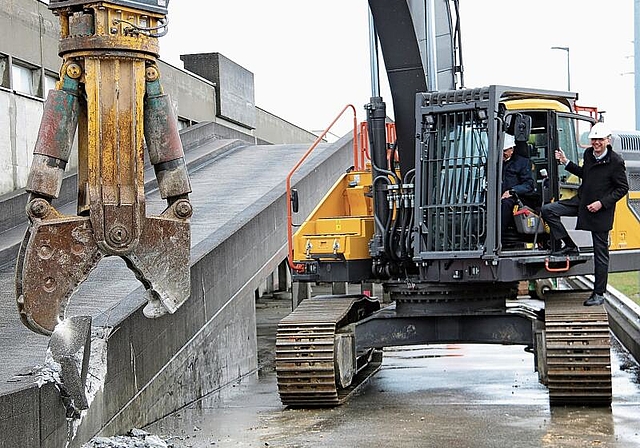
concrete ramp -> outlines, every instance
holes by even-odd
[[[255,374],[257,367],[255,292],[266,277],[276,270],[286,256],[286,215],[285,176],[309,147],[305,145],[276,145],[250,146],[242,142],[211,140],[185,151],[194,190],[190,197],[195,211],[192,219],[191,298],[174,314],[151,320],[143,317],[144,289],[119,258],[105,258],[72,298],[66,315],[90,315],[93,319],[93,331],[88,409],[79,420],[70,421],[71,447],[78,447],[96,435],[108,436],[146,425],[244,376]],[[47,365],[39,368],[45,362],[48,338],[30,332],[20,324],[13,290],[14,262],[6,262],[0,271],[0,447],[65,447],[68,432],[65,408]],[[320,145],[292,180],[300,194],[300,212],[295,219],[301,222],[337,178],[352,162],[351,140],[343,139],[336,143]],[[147,195],[148,213],[156,213],[165,206],[151,181]],[[21,233],[18,225],[0,235],[0,248],[12,247],[10,240]]]

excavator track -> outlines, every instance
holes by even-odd
[[[283,405],[303,407],[334,406],[341,404],[371,376],[378,370],[382,361],[382,351],[372,349],[358,355],[353,379],[347,387],[341,387],[339,379],[340,374],[337,357],[338,335],[342,328],[364,318],[380,308],[379,302],[363,296],[322,296],[304,300],[297,309],[279,322],[276,338],[276,368],[278,388]]]
[[[583,302],[590,293],[559,291],[545,296],[546,361],[548,378],[549,400],[551,405],[569,405],[610,406],[612,399],[612,388],[609,327],[607,314],[603,306],[584,307]]]

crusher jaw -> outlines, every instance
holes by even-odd
[[[104,256],[120,256],[147,290],[149,302],[143,311],[148,318],[175,312],[190,296],[190,220],[192,207],[188,196],[191,190],[175,114],[169,96],[163,93],[157,66],[158,38],[166,25],[165,10],[160,7],[145,7],[144,2],[105,2],[51,1],[50,8],[61,20],[60,54],[63,59],[60,80],[47,97],[26,188],[30,195],[26,208],[29,224],[19,252],[16,268],[16,298],[21,319],[28,329],[49,336],[63,317],[71,296]],[[76,215],[64,215],[51,204],[59,195],[64,171],[78,130],[78,198]],[[150,163],[154,168],[161,197],[167,201],[166,209],[158,216],[147,216],[145,211],[144,166],[145,143]]]

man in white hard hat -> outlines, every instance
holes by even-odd
[[[502,216],[501,225],[503,236],[509,226],[514,223],[513,213],[513,209],[516,203],[517,197],[533,192],[535,188],[535,183],[533,179],[530,161],[528,158],[522,157],[514,152],[515,142],[514,136],[510,134],[505,134],[503,146],[503,162],[501,192],[501,212]]]
[[[591,146],[584,151],[583,166],[569,160],[562,149],[555,150],[555,158],[565,165],[566,170],[582,179],[577,195],[569,199],[547,204],[542,207],[542,217],[549,226],[556,249],[552,254],[571,256],[579,253],[575,244],[571,239],[561,221],[561,216],[577,216],[576,229],[590,231],[592,236],[594,257],[594,274],[595,278],[593,294],[584,302],[584,306],[603,305],[607,283],[609,260],[608,238],[613,222],[616,202],[626,195],[629,189],[624,161],[620,155],[614,152],[610,144],[611,132],[604,123],[599,122],[594,125],[589,134]],[[562,242],[565,246],[560,248]]]

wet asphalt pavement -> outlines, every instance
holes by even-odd
[[[273,362],[275,331],[278,320],[289,312],[290,301],[264,298],[257,303],[260,371],[145,428],[149,432],[158,435],[175,447],[425,447],[640,447],[640,370],[635,362],[615,347],[612,354],[613,403],[611,408],[549,408],[547,389],[539,383],[533,364],[533,355],[516,346],[462,345],[437,345],[386,349],[382,366],[361,391],[340,407],[305,410],[284,408],[279,401]]]

